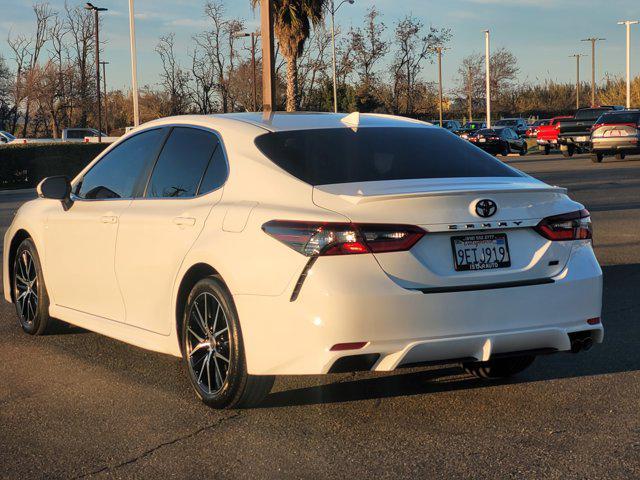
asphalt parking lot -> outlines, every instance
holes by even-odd
[[[584,154],[567,160],[558,155],[509,157],[507,162],[549,183],[568,187],[571,195],[592,210],[595,249],[605,274],[604,305],[605,343],[582,355],[561,354],[539,358],[532,368],[513,381],[489,383],[473,379],[454,366],[396,371],[391,374],[366,374],[280,378],[264,405],[254,410],[213,411],[194,399],[178,359],[144,351],[82,330],[61,325],[54,334],[35,338],[21,333],[12,306],[0,301],[0,478],[76,478],[85,477],[152,478],[401,478],[640,478],[640,174],[640,157],[594,165]],[[0,231],[3,235],[13,210],[32,194],[0,194]],[[540,298],[540,315],[552,315]]]

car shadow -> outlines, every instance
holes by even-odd
[[[637,347],[640,343],[640,323],[636,320],[640,309],[640,299],[628,294],[633,285],[640,285],[640,264],[604,266],[604,294],[603,321],[605,325],[605,341],[588,352],[576,354],[564,353],[539,357],[529,370],[514,378],[496,381],[479,380],[466,374],[457,366],[424,370],[413,369],[399,373],[365,373],[342,376],[332,383],[276,392],[270,395],[258,408],[275,408],[345,402],[438,393],[466,389],[484,388],[502,384],[516,384],[635,371],[640,371],[640,356],[637,352]]]

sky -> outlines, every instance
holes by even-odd
[[[575,59],[568,56],[577,53],[591,54],[590,44],[579,40],[591,36],[607,38],[599,44],[596,55],[598,80],[606,74],[623,76],[625,72],[625,27],[616,24],[621,19],[640,19],[640,0],[375,0],[355,0],[354,5],[344,4],[336,14],[336,22],[344,33],[351,25],[360,26],[367,9],[374,4],[380,12],[389,37],[397,20],[409,14],[419,17],[425,25],[451,28],[453,37],[443,58],[443,73],[446,90],[453,87],[461,59],[469,54],[484,52],[484,29],[491,29],[493,49],[507,47],[517,56],[520,69],[519,81],[537,82],[547,80],[575,82]],[[184,65],[188,64],[187,51],[191,48],[193,35],[207,27],[202,13],[204,0],[135,0],[139,85],[154,85],[159,81],[160,61],[154,49],[160,35],[173,32],[176,38],[175,49]],[[95,0],[93,4],[110,9],[104,15],[101,39],[106,41],[100,58],[110,62],[107,71],[108,88],[129,88],[131,80],[128,20],[128,0]],[[11,33],[32,34],[35,23],[30,0],[0,0],[0,11],[4,12],[0,22],[0,53],[10,62],[11,54],[5,39]],[[249,30],[255,29],[259,22],[259,12],[251,9],[249,0],[223,0],[227,15],[244,19]],[[640,28],[636,24],[632,27],[631,46],[632,75],[640,74]],[[581,78],[590,79],[591,60],[589,55],[582,60]],[[437,77],[436,65],[427,65],[423,73],[424,80],[435,81]],[[51,7],[63,11],[64,0],[49,0]],[[70,5],[83,4],[83,0],[67,0]]]

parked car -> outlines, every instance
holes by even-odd
[[[15,140],[17,138],[14,136],[8,132],[4,131],[0,131],[0,144],[4,144],[9,143]]]
[[[275,375],[312,374],[361,370],[388,371],[414,364],[460,362],[471,374],[486,378],[510,377],[531,365],[538,353],[586,350],[604,338],[601,317],[602,273],[591,246],[591,220],[583,205],[570,199],[563,188],[550,186],[516,170],[448,132],[420,121],[373,114],[285,114],[238,113],[234,114],[172,117],[149,122],[112,144],[72,180],[59,176],[46,178],[37,186],[38,198],[21,205],[5,233],[2,264],[4,297],[14,304],[22,330],[31,335],[44,333],[52,317],[141,347],[183,358],[184,369],[196,394],[209,406],[219,408],[255,405],[270,391]],[[550,311],[541,312],[542,300]]]
[[[522,118],[504,118],[495,122],[492,126],[497,127],[508,127],[515,131],[518,135],[523,136],[525,135],[528,128],[528,123],[526,119]]]
[[[614,155],[619,159],[624,159],[627,154],[640,154],[640,110],[624,110],[605,113],[598,118],[592,128],[591,133],[591,144],[592,160],[595,162],[602,162],[603,158],[608,155]]]
[[[540,127],[548,125],[550,121],[550,119],[542,119],[536,121],[529,125],[526,131],[525,136],[525,137],[530,138],[536,138],[538,134],[539,130]]]
[[[602,106],[593,108],[584,108],[577,111],[573,118],[562,120],[558,123],[557,127],[559,131],[558,138],[558,142],[563,156],[570,157],[575,153],[582,153],[590,150],[591,142],[591,129],[597,119],[603,114],[612,111],[624,110],[622,106]]]
[[[456,131],[460,129],[461,125],[459,121],[453,120],[443,120],[442,124],[442,128],[444,128],[450,131]],[[440,124],[439,120],[438,120],[431,122],[431,123],[436,126],[440,126]]]
[[[483,128],[486,128],[486,122],[471,122],[467,122],[458,130],[453,132],[457,135],[464,139],[468,139],[469,134]]]
[[[522,138],[512,129],[508,127],[495,127],[490,129],[482,129],[476,132],[469,137],[469,141],[480,148],[494,155],[500,154],[506,156],[513,152],[519,153],[521,155],[526,155],[527,151],[527,145],[526,140]]]
[[[540,152],[545,155],[549,154],[551,149],[554,149],[558,147],[558,138],[559,132],[558,125],[561,120],[574,118],[570,116],[559,116],[551,119],[548,124],[538,127],[538,131],[536,139]]]
[[[61,137],[63,141],[78,142],[83,142],[86,137],[98,137],[100,132],[98,130],[91,128],[66,128],[62,130],[62,135]],[[106,137],[107,135],[103,132],[100,136]]]

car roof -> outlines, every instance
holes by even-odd
[[[239,113],[215,114],[210,116],[217,119],[231,120],[250,124],[271,131],[282,131],[316,129],[355,127],[402,127],[433,126],[429,123],[404,117],[380,114],[354,112],[349,114],[339,113],[311,112],[274,112],[266,116],[261,112],[243,112]]]

